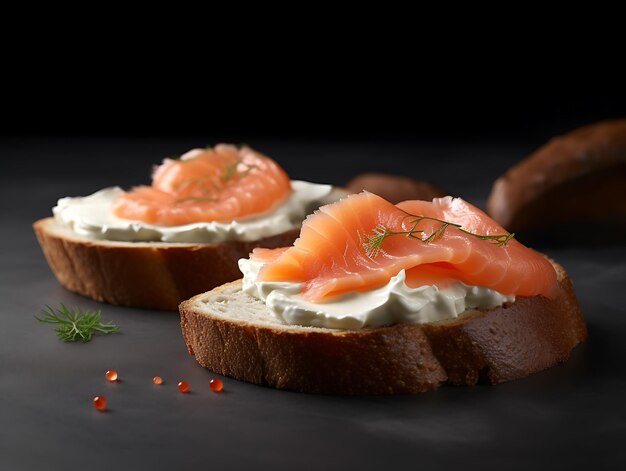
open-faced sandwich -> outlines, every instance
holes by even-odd
[[[413,393],[435,389],[444,383],[471,385],[481,381],[498,383],[519,378],[566,360],[574,346],[586,339],[587,331],[570,280],[561,265],[526,247],[476,207],[458,198],[445,197],[428,201],[406,201],[395,205],[366,191],[322,207],[305,220],[299,237],[292,246],[272,250],[257,249],[239,263],[243,277],[180,304],[182,333],[189,350],[203,366],[215,372],[254,383],[304,392],[351,394],[380,394]]]
[[[98,300],[126,306],[174,310],[183,299],[241,277],[236,262],[256,247],[279,247],[292,243],[297,236],[304,217],[321,204],[336,200],[344,193],[330,186],[291,180],[276,162],[250,148],[221,144],[212,148],[191,150],[177,159],[167,159],[154,171],[152,186],[138,186],[127,193],[118,187],[107,188],[85,197],[68,197],[60,199],[53,210],[54,216],[37,221],[34,228],[48,262],[58,280],[65,288]]]

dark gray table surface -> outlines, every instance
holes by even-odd
[[[215,142],[207,138],[132,139],[42,138],[0,138],[0,203],[2,222],[0,241],[0,469],[201,469],[298,469],[449,469],[453,466],[511,469],[567,468],[585,466],[618,467],[624,465],[626,431],[625,401],[626,385],[626,244],[555,244],[538,247],[568,268],[589,326],[589,341],[575,350],[569,362],[527,378],[502,385],[465,388],[445,387],[433,393],[396,397],[333,397],[279,391],[224,378],[225,392],[213,394],[207,384],[215,375],[203,369],[188,355],[180,334],[178,314],[104,305],[68,292],[59,286],[47,266],[30,227],[34,220],[48,215],[57,197],[86,194],[111,184],[129,185],[146,181],[151,163],[191,147]],[[292,177],[339,184],[362,170],[384,170],[433,181],[477,204],[483,206],[494,178],[540,143],[425,143],[407,141],[319,142],[257,140],[251,143],[283,164]],[[50,326],[38,324],[33,317],[45,304],[61,303],[102,310],[104,317],[121,325],[122,334],[96,338],[89,344],[66,344],[57,340]],[[99,414],[91,405],[93,396],[106,394],[110,410]],[[102,374],[112,368],[119,371],[121,382],[109,385]],[[181,378],[191,383],[191,394],[178,394],[176,384]],[[151,379],[156,373],[165,379],[164,386],[153,386]]]

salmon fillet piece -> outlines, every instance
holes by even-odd
[[[120,195],[114,203],[113,211],[116,216],[162,226],[170,226],[213,221],[223,222],[254,216],[270,211],[288,198],[292,191],[289,177],[276,162],[248,147],[237,148],[231,145],[221,144],[212,148],[192,150],[179,159],[165,159],[164,163],[154,171],[152,186],[140,186]]]
[[[553,297],[557,286],[556,271],[545,257],[520,243],[481,210],[459,198],[445,197],[427,201],[407,201],[394,205],[373,193],[364,192],[322,207],[305,220],[299,237],[292,247],[272,250],[255,250],[251,255],[252,259],[266,263],[259,273],[259,281],[285,281],[303,283],[302,297],[313,302],[322,302],[349,292],[367,291],[383,286],[402,270],[406,271],[407,285],[411,287],[434,284],[442,288],[457,280],[470,285],[487,287],[508,295]]]

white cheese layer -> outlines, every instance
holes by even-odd
[[[515,300],[515,296],[502,294],[489,288],[468,285],[458,282],[444,289],[440,289],[436,286],[408,287],[405,282],[405,270],[401,271],[384,286],[367,292],[358,292],[346,294],[325,303],[313,303],[306,300],[300,294],[302,283],[268,282],[256,281],[263,264],[249,259],[240,259],[239,266],[243,274],[243,291],[250,295],[263,301],[277,317],[287,324],[350,330],[404,323],[428,323],[457,317],[469,309],[486,310]]]

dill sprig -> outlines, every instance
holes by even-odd
[[[493,242],[499,247],[505,247],[508,243],[515,235],[514,233],[508,234],[487,235],[479,234],[463,229],[461,225],[453,223],[440,219],[431,217],[414,215],[406,212],[406,218],[415,218],[408,223],[412,224],[411,228],[406,231],[392,231],[387,227],[382,224],[378,224],[373,230],[372,233],[366,236],[362,246],[367,256],[372,259],[375,259],[381,251],[384,241],[389,237],[399,235],[404,235],[408,238],[416,239],[426,244],[432,242],[441,238],[448,227],[453,227],[464,233],[483,240]],[[441,223],[442,224],[427,236],[424,230],[418,229],[418,225],[425,220]]]
[[[230,164],[226,167],[223,174],[221,178],[222,182],[226,182],[232,178],[237,174],[238,167],[242,162],[242,161],[241,157],[238,157]]]
[[[79,341],[86,342],[90,341],[95,333],[109,334],[119,332],[119,327],[111,322],[105,323],[101,322],[101,311],[87,311],[83,312],[77,307],[70,309],[61,303],[60,308],[54,309],[48,305],[42,310],[43,318],[35,317],[39,322],[56,325],[55,331],[60,340],[67,342],[74,342]]]
[[[244,177],[250,173],[254,169],[259,168],[253,164],[248,164],[244,163],[242,158],[238,157],[230,164],[226,167],[222,176],[221,177],[221,182],[225,183],[232,179],[236,177],[240,179]],[[245,167],[243,170],[239,170],[239,165],[243,165]]]

